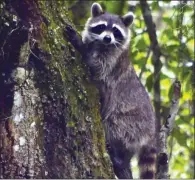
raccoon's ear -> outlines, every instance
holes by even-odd
[[[91,15],[92,17],[96,17],[102,14],[103,12],[101,5],[98,3],[93,3],[91,7]]]
[[[127,27],[130,26],[132,24],[135,17],[133,13],[131,12],[130,12],[126,14],[122,17],[122,20],[126,27],[127,25]]]

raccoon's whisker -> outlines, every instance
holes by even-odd
[[[97,34],[89,32],[89,34],[90,34],[95,37],[99,37]]]
[[[116,48],[118,49],[117,45],[114,43],[113,43]]]
[[[94,38],[95,39],[99,39],[100,37],[96,34],[89,32],[90,36]]]
[[[121,46],[118,46],[122,48],[120,49],[124,48],[124,45],[117,41],[115,42],[119,45]]]
[[[124,41],[120,40],[115,41],[122,46],[123,48],[124,46],[124,44],[122,42]]]
[[[122,42],[124,40],[117,40],[118,42]]]
[[[119,50],[123,49],[119,46],[118,47],[116,43],[113,43],[115,47]]]
[[[115,42],[122,46],[122,45],[123,44],[118,41]]]

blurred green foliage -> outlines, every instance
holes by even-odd
[[[175,127],[168,140],[168,150],[170,154],[169,172],[172,178],[195,178],[194,171],[194,116],[195,112],[193,105],[195,101],[194,94],[195,83],[193,79],[194,50],[194,2],[189,0],[186,4],[181,1],[175,1],[165,0],[163,1],[149,1],[149,3],[152,13],[153,20],[156,25],[156,31],[162,54],[161,59],[160,57],[161,63],[160,82],[161,88],[161,104],[162,120],[165,120],[169,109],[170,102],[172,95],[172,90],[171,86],[175,79],[180,80],[182,87],[182,95],[180,101],[178,114],[175,121]],[[103,6],[106,11],[120,15],[125,14],[128,10],[130,5],[134,4],[136,7],[134,12],[136,17],[134,23],[131,27],[132,37],[130,49],[131,53],[131,59],[138,76],[142,73],[140,77],[142,82],[145,86],[149,93],[151,100],[154,100],[153,91],[153,81],[154,77],[153,73],[152,54],[150,47],[150,41],[139,4],[139,1],[114,1],[109,0],[105,1],[97,1]],[[78,30],[82,30],[83,26],[90,14],[90,6],[93,1],[91,1],[85,5],[87,6],[86,16],[81,18],[74,14],[72,14],[73,20],[77,19],[76,25]],[[74,5],[73,4],[80,1],[71,1],[68,2],[69,7]]]

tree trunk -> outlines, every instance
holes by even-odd
[[[27,0],[6,0],[0,3],[0,107],[0,178],[113,178],[113,174],[108,154],[106,152],[104,135],[99,112],[99,103],[98,94],[95,88],[89,81],[86,69],[70,44],[63,39],[63,30],[67,23],[71,24],[69,19],[65,1],[47,0],[49,1]]]

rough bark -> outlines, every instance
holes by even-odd
[[[156,174],[157,179],[169,179],[170,177],[168,172],[169,162],[168,152],[167,147],[167,143],[168,137],[172,131],[173,130],[175,118],[179,109],[179,101],[181,94],[181,86],[180,82],[176,80],[173,84],[173,96],[171,100],[171,102],[169,114],[164,125],[161,128],[161,129],[159,133],[159,150],[157,166],[157,176]]]
[[[84,66],[77,55],[68,42],[64,41],[62,34],[63,30],[67,23],[71,23],[68,14],[66,7],[66,1],[62,1],[50,0],[46,1],[30,0],[16,1],[8,0],[0,3],[1,7],[0,11],[1,15],[0,20],[0,125],[0,177],[3,178],[107,178],[113,178],[111,165],[107,152],[106,154],[104,134],[99,113],[99,105],[98,94],[94,86],[90,83]]]

